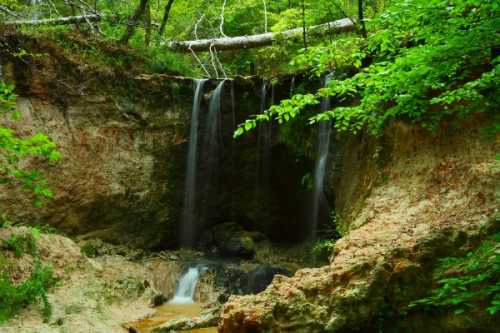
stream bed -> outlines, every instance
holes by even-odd
[[[195,317],[201,314],[201,304],[197,303],[185,304],[175,304],[170,303],[157,307],[154,315],[150,317],[129,323],[126,327],[132,327],[141,333],[151,333],[153,329],[169,321],[189,317]],[[189,330],[184,330],[181,332],[196,333],[217,333],[217,327],[208,327],[210,328],[205,328]]]

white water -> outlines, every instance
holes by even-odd
[[[210,98],[208,113],[205,118],[205,124],[203,132],[203,145],[201,148],[201,159],[199,163],[202,170],[200,177],[200,182],[198,189],[202,194],[199,212],[200,216],[199,227],[204,228],[213,215],[217,215],[217,208],[214,204],[219,194],[218,190],[220,182],[220,174],[219,165],[224,148],[222,145],[222,122],[221,105],[224,85],[227,80],[223,80],[217,86]]]
[[[313,200],[312,205],[312,219],[311,234],[312,240],[315,240],[317,231],[321,205],[327,204],[324,192],[324,184],[330,144],[330,139],[332,127],[332,121],[323,121],[318,124],[317,153],[314,174]],[[324,97],[321,103],[321,112],[328,111],[331,107],[329,97]],[[327,86],[330,81],[333,77],[333,74],[328,74],[325,79],[324,86]]]
[[[257,197],[261,205],[265,206],[269,201],[268,195],[269,193],[269,188],[271,173],[271,165],[272,127],[270,122],[263,122],[258,125],[258,159],[259,165],[257,171],[257,183],[256,187]],[[264,114],[268,107],[268,97],[267,92],[268,86],[266,81],[263,80],[261,88],[260,114]],[[272,91],[271,103],[274,103],[274,88],[273,86]]]
[[[197,151],[198,143],[198,127],[201,102],[204,86],[207,80],[195,80],[195,92],[193,102],[190,130],[188,153],[185,188],[183,215],[183,221],[181,233],[181,244],[184,246],[190,247],[194,245],[195,239],[195,211],[196,207],[195,203],[196,197],[196,179],[197,159],[198,155]]]
[[[197,283],[198,283],[200,272],[198,267],[193,267],[188,269],[188,271],[183,275],[179,281],[174,297],[169,303],[172,304],[189,304],[194,303],[194,295]]]

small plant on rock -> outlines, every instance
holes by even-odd
[[[460,315],[471,309],[478,308],[484,305],[485,310],[492,315],[500,313],[500,232],[483,241],[476,250],[469,252],[465,257],[454,257],[442,259],[439,264],[434,277],[436,287],[431,291],[429,296],[410,303],[409,308],[421,308],[431,310],[441,309],[444,310],[452,310],[455,315]]]
[[[24,282],[18,285],[12,283],[8,277],[4,275],[0,276],[0,323],[7,321],[16,314],[23,308],[31,304],[41,301],[43,305],[43,316],[45,321],[49,320],[52,312],[52,308],[47,297],[47,290],[56,283],[53,273],[52,268],[47,266],[43,266],[37,261],[31,274]]]

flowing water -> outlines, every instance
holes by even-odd
[[[257,197],[262,207],[268,203],[269,199],[268,195],[271,172],[271,149],[272,127],[270,122],[263,122],[258,125],[258,162],[259,162],[256,187]],[[264,80],[261,87],[260,114],[264,113],[267,108],[267,84]],[[272,99],[274,99],[274,89],[272,89]]]
[[[204,172],[203,173],[203,184],[199,184],[203,194],[201,212],[202,223],[206,224],[212,216],[214,207],[213,204],[216,200],[218,194],[219,176],[219,162],[221,158],[222,150],[221,143],[222,139],[221,124],[222,120],[221,109],[221,98],[226,80],[222,80],[212,93],[210,100],[208,113],[206,119],[203,136],[202,160]]]
[[[190,247],[194,246],[196,229],[195,224],[196,198],[197,159],[198,155],[198,129],[199,117],[204,86],[207,80],[195,80],[195,92],[193,102],[190,130],[188,153],[184,198],[183,219],[181,234],[181,243],[183,246]]]
[[[125,326],[132,327],[137,331],[141,333],[149,333],[153,331],[153,329],[169,321],[184,318],[192,318],[200,315],[202,309],[201,304],[194,301],[194,295],[200,275],[200,267],[190,267],[187,271],[181,278],[178,283],[175,294],[173,299],[166,304],[155,308],[155,315],[136,321],[130,323]],[[217,332],[217,327],[209,327],[207,328],[188,330],[184,330],[181,332],[202,333],[213,333]]]
[[[188,269],[188,271],[183,275],[179,281],[174,297],[169,303],[172,304],[187,304],[194,303],[194,295],[197,283],[200,275],[200,271],[198,267],[193,267]]]
[[[311,237],[314,242],[316,236],[320,214],[320,209],[327,204],[326,198],[324,194],[324,186],[326,170],[330,145],[330,139],[332,127],[332,121],[321,121],[318,126],[317,149],[317,155],[315,164],[314,175],[312,214]],[[323,112],[329,110],[331,106],[329,97],[324,97],[321,103],[321,111]],[[330,73],[325,79],[324,86],[327,86],[333,77]]]

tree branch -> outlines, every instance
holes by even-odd
[[[125,32],[120,40],[120,43],[127,44],[129,40],[132,36],[135,30],[135,28],[139,20],[143,14],[145,10],[148,3],[148,0],[141,0],[138,6],[132,15],[129,19],[127,23],[126,31]]]
[[[11,26],[26,26],[49,25],[68,25],[73,24],[84,23],[88,21],[92,22],[96,22],[100,21],[105,18],[109,19],[112,17],[107,17],[103,15],[90,14],[92,15],[87,15],[64,17],[50,19],[30,20],[25,20],[9,21],[4,23],[0,23],[0,25]]]
[[[175,0],[168,0],[168,1],[165,7],[161,25],[158,34],[160,39],[163,36],[169,16],[170,11],[173,4]]]

